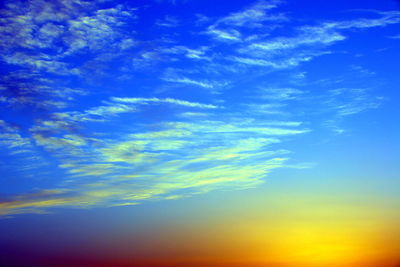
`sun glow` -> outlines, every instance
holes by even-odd
[[[387,238],[391,231],[396,232],[395,228],[391,227],[384,221],[377,222],[373,219],[385,213],[390,214],[389,210],[385,211],[371,205],[367,207],[356,205],[346,205],[346,200],[340,199],[328,199],[324,196],[314,197],[301,196],[286,201],[282,200],[274,206],[269,199],[258,199],[259,203],[252,205],[253,211],[249,211],[228,230],[226,225],[224,236],[235,235],[237,243],[241,244],[241,250],[235,253],[249,262],[264,263],[268,266],[301,267],[327,267],[394,266],[391,262],[397,259],[398,240],[394,238]],[[252,213],[263,210],[264,214],[262,219],[250,220],[256,217]],[[270,209],[266,209],[262,207],[267,201]],[[270,196],[272,200],[278,196]],[[381,238],[386,235],[386,239]]]

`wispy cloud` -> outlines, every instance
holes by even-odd
[[[206,32],[215,38],[224,41],[230,41],[239,42],[244,41],[240,30],[242,28],[248,28],[252,29],[265,28],[265,23],[278,23],[283,22],[289,19],[283,14],[269,14],[268,11],[277,7],[282,1],[259,1],[254,4],[238,12],[232,13],[215,21],[212,25],[208,26]]]
[[[2,214],[11,214],[23,212],[40,212],[51,207],[69,206],[116,205],[136,204],[148,199],[169,199],[188,196],[221,188],[229,188],[236,189],[252,187],[261,183],[270,170],[285,166],[286,157],[280,157],[290,152],[280,149],[270,149],[272,145],[280,142],[280,137],[307,133],[308,129],[301,129],[301,122],[272,121],[264,123],[252,121],[251,118],[239,121],[232,117],[230,123],[226,123],[227,116],[224,121],[216,120],[194,122],[167,121],[159,123],[156,130],[140,131],[132,129],[130,133],[112,139],[104,138],[100,141],[78,135],[64,133],[63,125],[56,121],[43,123],[42,128],[33,129],[35,145],[43,148],[58,159],[60,169],[65,170],[69,178],[57,188],[57,194],[47,194],[47,188],[39,197],[21,194],[2,204]],[[204,110],[214,110],[217,106],[173,99],[145,98],[114,98],[110,101],[133,104],[154,103],[180,105],[187,108],[200,108]],[[41,134],[45,132],[45,126],[51,127],[54,133]],[[75,192],[71,197],[68,192]],[[59,127],[55,132],[54,127]]]
[[[201,87],[210,89],[214,88],[215,85],[211,82],[207,81],[199,81],[190,79],[186,77],[180,77],[178,78],[162,78],[166,81],[169,82],[185,84],[198,86]]]
[[[71,196],[66,192],[62,190],[54,190],[44,190],[32,193],[28,193],[19,195],[12,198],[6,199],[2,199],[0,202],[0,215],[14,214],[25,213],[42,213],[45,211],[42,209],[56,206],[60,206],[80,201],[72,196]]]
[[[400,23],[400,12],[396,11],[392,12],[393,11],[383,12],[375,12],[382,17],[371,19],[372,18],[366,19],[362,18],[358,19],[344,21],[330,22],[324,23],[324,28],[339,29],[358,29],[376,27],[383,27],[388,25]]]
[[[270,99],[278,101],[283,101],[295,99],[305,93],[304,91],[294,88],[262,88],[259,92],[261,93],[260,97],[261,97],[265,99]]]
[[[9,150],[9,153],[13,154],[17,154],[26,152],[30,152],[32,148],[30,139],[22,136],[20,132],[20,128],[16,126],[12,125],[8,123],[3,120],[0,120],[0,146]]]
[[[263,52],[273,53],[274,52],[280,52],[285,50],[289,50],[297,48],[301,46],[308,46],[313,45],[324,44],[324,45],[344,40],[345,38],[344,36],[338,33],[325,31],[325,30],[317,27],[315,28],[311,27],[307,29],[303,29],[306,34],[291,38],[280,38],[275,40],[271,40],[267,42],[259,43],[254,43],[249,46],[249,49],[259,50]]]
[[[65,83],[65,77],[86,77],[92,62],[97,62],[111,53],[116,57],[124,54],[124,47],[129,48],[127,41],[132,40],[132,36],[124,33],[122,29],[127,22],[133,22],[136,18],[135,10],[119,5],[108,8],[101,8],[100,3],[96,1],[88,2],[75,0],[71,1],[47,1],[37,0],[33,1],[6,1],[1,12],[0,41],[1,61],[11,67],[3,69],[1,83],[5,87],[3,91],[5,97],[4,102],[22,107],[46,110],[54,108],[66,108],[76,95],[88,94],[83,90],[72,88]],[[98,72],[101,64],[96,63]],[[81,57],[82,52],[86,57]],[[49,73],[53,78],[49,79]]]
[[[170,47],[163,49],[164,54],[165,53],[172,54],[182,54],[186,57],[190,59],[209,60],[210,60],[210,58],[206,56],[206,52],[209,48],[205,46],[199,47],[201,48],[194,49],[184,46],[172,46],[174,47]]]
[[[246,8],[241,11],[232,13],[231,14],[220,19],[215,23],[216,26],[223,25],[235,26],[258,27],[263,27],[262,23],[266,21],[278,21],[287,20],[287,17],[282,14],[268,14],[267,11],[277,8],[282,1],[276,0],[274,1],[258,1]]]
[[[278,64],[276,62],[264,60],[264,59],[247,58],[239,57],[233,57],[232,60],[237,62],[240,63],[249,65],[260,66],[266,66],[276,68],[278,68]]]
[[[356,114],[364,111],[369,109],[373,109],[379,107],[382,103],[385,98],[377,96],[372,96],[368,91],[368,89],[360,88],[337,88],[329,91],[330,97],[328,101],[336,110],[338,116],[346,116]]]
[[[275,37],[256,35],[243,45],[236,50],[240,56],[235,55],[231,57],[232,60],[242,64],[273,68],[278,70],[297,66],[304,62],[309,61],[316,57],[332,53],[331,51],[326,49],[334,44],[345,41],[348,37],[351,31],[391,25],[400,23],[400,18],[398,13],[394,12],[383,12],[377,14],[378,18],[359,19],[340,21],[323,22],[313,25],[301,25],[292,29],[294,33],[292,36],[280,37]]]
[[[162,19],[157,20],[155,24],[158,26],[162,27],[166,27],[171,28],[179,26],[179,22],[178,18],[171,16],[166,16]]]
[[[166,103],[190,107],[200,108],[213,109],[217,108],[217,106],[209,104],[203,104],[195,102],[192,102],[181,100],[170,98],[161,99],[159,98],[126,98],[115,97],[111,98],[111,100],[116,102],[127,103],[135,104],[158,103]]]
[[[213,35],[217,38],[222,40],[235,41],[240,41],[241,39],[241,35],[239,31],[232,29],[224,30],[220,30],[213,27],[210,27],[207,32],[212,35]]]

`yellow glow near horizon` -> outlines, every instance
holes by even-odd
[[[331,264],[337,264],[348,263],[360,259],[361,255],[365,252],[365,247],[360,243],[364,242],[353,236],[351,232],[346,234],[340,229],[329,229],[315,225],[310,224],[305,226],[298,226],[287,233],[281,235],[281,244],[279,247],[282,260],[286,259],[286,261],[290,262],[316,265],[321,266]]]
[[[266,266],[270,266],[299,267],[362,267],[367,266],[380,267],[393,266],[398,258],[396,252],[399,247],[398,231],[393,226],[394,218],[390,218],[391,211],[382,209],[371,204],[352,202],[340,199],[328,199],[322,196],[318,197],[310,197],[304,196],[297,199],[280,199],[274,203],[262,201],[251,204],[251,210],[243,211],[243,217],[230,218],[224,217],[220,223],[220,237],[215,239],[220,241],[213,244],[215,250],[223,251],[225,260],[239,260],[247,264],[252,262],[258,264],[264,262]]]

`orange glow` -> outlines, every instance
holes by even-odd
[[[214,220],[211,225],[205,226],[204,220],[196,226],[191,225],[188,229],[181,228],[174,231],[164,242],[174,237],[175,252],[180,251],[173,256],[187,262],[195,262],[200,259],[208,261],[205,266],[224,266],[222,262],[231,262],[226,266],[305,267],[398,267],[398,254],[400,242],[393,218],[388,217],[390,210],[383,210],[371,205],[350,205],[347,200],[329,199],[323,197],[311,198],[303,197],[298,199],[282,200],[264,206],[266,200],[248,205],[243,205],[242,217],[226,214],[218,220],[217,226]],[[185,255],[180,254],[183,250]]]

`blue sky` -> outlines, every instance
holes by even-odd
[[[1,29],[2,72],[0,125],[1,129],[1,214],[41,213],[62,207],[84,208],[135,205],[151,200],[161,201],[185,198],[218,190],[233,190],[259,187],[276,169],[287,168],[293,171],[316,168],[326,156],[331,161],[351,160],[364,157],[370,152],[389,156],[390,167],[382,167],[384,172],[393,167],[399,127],[395,126],[398,78],[397,72],[400,12],[395,1],[365,2],[329,1],[321,5],[306,1],[297,4],[281,1],[234,1],[229,3],[200,1],[30,1],[3,3],[1,13]],[[345,154],[339,154],[329,143],[345,143]],[[361,137],[371,141],[371,148],[355,146]]]

